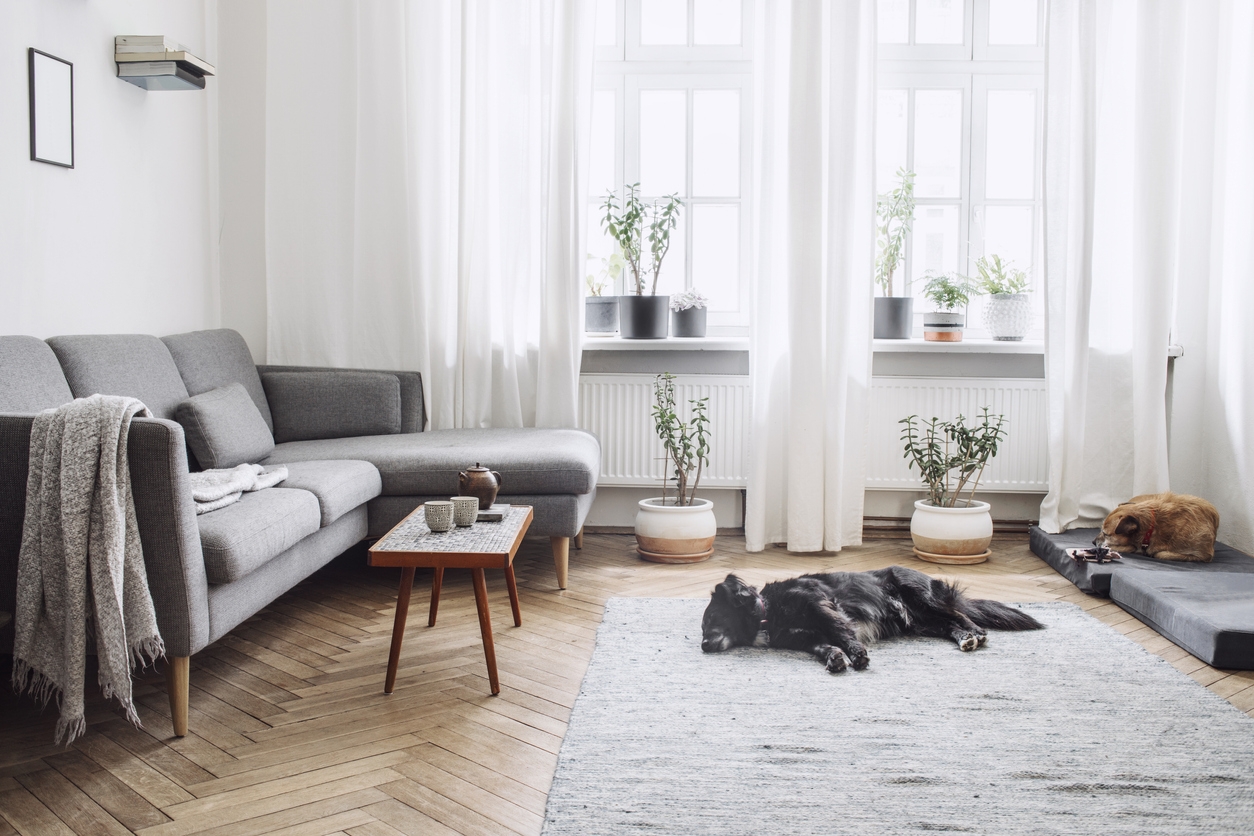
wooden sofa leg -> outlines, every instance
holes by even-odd
[[[583,550],[583,542],[584,530],[581,526],[581,528],[573,540],[573,545],[576,550]]]
[[[168,657],[165,673],[174,734],[178,737],[186,736],[188,728],[189,680],[190,664],[189,657]]]
[[[565,537],[554,536],[550,538],[555,566],[558,585],[559,589],[566,589],[569,555],[570,537]]]

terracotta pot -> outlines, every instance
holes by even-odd
[[[917,500],[911,522],[911,532],[915,554],[928,562],[950,564],[980,563],[987,560],[993,532],[993,524],[988,503],[976,501],[954,507],[940,507],[932,505],[929,500]]]
[[[470,467],[459,473],[458,488],[460,496],[474,496],[478,498],[480,510],[488,510],[495,501],[497,494],[502,482],[500,474],[476,463],[475,467]]]
[[[635,525],[635,532],[640,556],[647,561],[667,563],[689,563],[703,561],[712,556],[716,529],[716,523],[711,501],[698,498],[690,506],[675,506],[673,497],[667,497],[665,506],[661,497],[640,500]]]
[[[929,341],[936,341],[953,342],[962,341],[965,321],[965,313],[950,311],[935,311],[924,314],[923,321],[924,340]]]

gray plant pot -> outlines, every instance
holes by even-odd
[[[617,297],[619,301],[619,320],[620,336],[625,339],[665,339],[668,334],[668,320],[670,297],[666,295],[646,296],[626,295]]]
[[[619,312],[618,297],[610,296],[588,296],[585,303],[585,332],[593,334],[609,334],[617,331],[619,324]]]
[[[874,339],[910,339],[913,322],[913,297],[876,297],[874,301]]]
[[[923,323],[924,339],[928,341],[955,342],[962,341],[966,314],[954,311],[934,311],[924,314]]]
[[[707,320],[707,308],[693,308],[671,312],[671,336],[678,338],[702,338],[706,336]]]

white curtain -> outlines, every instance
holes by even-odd
[[[1115,505],[1136,494],[1190,487],[1214,500],[1235,487],[1199,475],[1199,445],[1238,443],[1236,458],[1250,465],[1250,442],[1242,440],[1241,407],[1234,412],[1218,369],[1229,346],[1249,355],[1247,336],[1210,330],[1213,320],[1243,300],[1249,313],[1249,291],[1236,284],[1235,268],[1248,285],[1250,221],[1248,54],[1250,4],[1241,2],[1143,3],[1132,0],[1051,0],[1047,33],[1045,183],[1046,295],[1047,299],[1046,359],[1050,402],[1050,491],[1041,508],[1041,526],[1050,532],[1098,524]],[[1168,456],[1168,344],[1185,341],[1192,337],[1176,367],[1194,402],[1183,405],[1179,388],[1174,397],[1182,416],[1171,429],[1182,455]],[[1224,377],[1249,381],[1249,371],[1225,365]],[[1248,489],[1238,499],[1249,521]],[[1210,341],[1219,351],[1193,354]],[[1224,432],[1203,442],[1206,430]]]
[[[414,0],[270,0],[267,13],[266,198],[268,361],[420,370],[432,428],[575,424],[584,257],[583,226],[592,84],[593,0]]]
[[[764,0],[758,8],[755,66],[755,250],[756,266],[751,353],[753,413],[745,528],[749,551],[782,541],[792,551],[835,550],[861,542],[870,359],[871,285],[874,257],[875,0],[823,3],[807,0]]]

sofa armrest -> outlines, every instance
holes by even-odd
[[[208,585],[188,473],[186,447],[182,427],[174,421],[151,418],[137,418],[132,420],[128,440],[128,454],[136,512],[149,586],[168,657],[190,656],[205,646],[209,638]]]
[[[400,392],[401,423],[400,433],[424,432],[427,417],[423,391],[421,373],[414,371],[404,371],[361,369],[338,369],[326,367],[276,365],[258,365],[257,370],[264,377],[267,372],[367,372],[394,375],[399,382]]]

